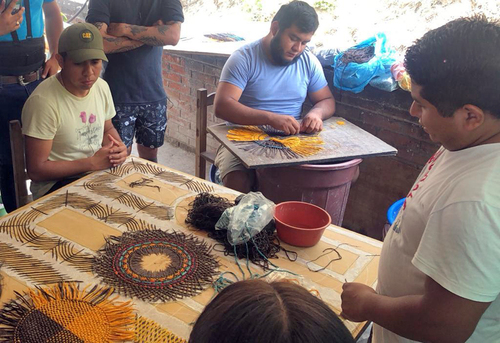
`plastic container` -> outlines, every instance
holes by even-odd
[[[218,185],[223,185],[223,183],[221,179],[219,169],[213,164],[212,163],[210,168],[209,175],[209,181],[211,181],[213,183],[220,184]]]
[[[351,182],[355,176],[362,159],[354,159],[349,161],[335,164],[307,164],[296,166],[256,169],[259,189],[266,197],[276,203],[280,203],[286,201],[300,201],[316,205],[324,209],[330,214],[332,223],[341,227],[348,198]]]
[[[288,201],[276,205],[274,217],[278,236],[285,243],[296,246],[307,247],[315,245],[321,238],[325,229],[331,222],[331,217],[325,210],[315,205],[303,202],[295,201]]]
[[[389,208],[387,212],[387,219],[390,225],[392,225],[396,218],[406,198],[402,198],[392,204]]]

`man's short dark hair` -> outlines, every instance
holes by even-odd
[[[272,21],[278,21],[280,32],[294,25],[303,33],[315,32],[319,25],[319,22],[317,14],[313,7],[305,2],[296,0],[284,5],[283,4],[274,17]]]
[[[472,17],[457,19],[427,33],[412,46],[408,48],[405,58],[406,68],[414,83],[422,87],[420,95],[437,108],[441,115],[445,117],[452,116],[456,110],[467,104],[474,105],[500,119],[500,97],[498,91],[500,83],[500,21],[488,19],[482,15],[477,15]]]

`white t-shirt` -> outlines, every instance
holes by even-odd
[[[500,300],[498,296],[500,292],[500,143],[478,146],[458,151],[449,151],[441,147],[426,165],[408,195],[404,204],[384,241],[380,262],[377,291],[381,294],[393,297],[423,294],[426,275],[454,294],[467,299],[480,302],[492,302],[481,318],[474,332],[467,342],[500,342]],[[374,325],[374,343],[412,342],[378,326]]]
[[[78,97],[72,94],[63,87],[54,75],[39,85],[25,103],[22,113],[23,135],[44,140],[52,140],[52,149],[47,160],[54,161],[72,161],[89,157],[93,155],[101,148],[103,139],[105,121],[110,119],[116,114],[110,90],[106,82],[99,77],[85,97]],[[32,183],[31,190],[35,199],[49,190],[57,180],[52,181]]]

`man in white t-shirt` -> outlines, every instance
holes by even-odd
[[[323,120],[332,116],[335,110],[335,101],[326,81],[320,62],[306,47],[319,25],[318,17],[313,7],[302,1],[292,1],[279,9],[272,21],[270,31],[264,38],[243,47],[234,52],[223,67],[214,102],[215,115],[232,123],[244,125],[268,125],[289,135],[304,132],[310,133],[321,131],[323,126]],[[215,164],[219,169],[224,185],[244,193],[251,191],[255,185],[255,170],[247,169],[238,158],[221,145],[217,153]],[[301,117],[302,107],[307,96],[314,107],[305,115],[300,125],[297,120]]]
[[[428,162],[407,196],[404,204],[384,241],[380,262],[377,290],[357,283],[344,283],[342,298],[342,313],[345,318],[355,321],[374,321],[374,342],[381,343],[425,341],[423,342],[500,342],[500,97],[497,92],[500,81],[500,22],[477,17],[458,19],[429,32],[408,49],[405,59],[406,68],[412,79],[412,96],[414,100],[409,113],[417,118],[432,141],[442,143],[441,147]]]
[[[115,114],[111,93],[106,82],[99,78],[103,60],[107,61],[103,48],[102,38],[98,30],[91,24],[79,23],[66,28],[60,36],[57,59],[62,69],[61,72],[49,78],[39,85],[25,103],[22,114],[23,130],[25,137],[27,172],[32,181],[31,189],[34,199],[51,192],[77,179],[87,172],[109,168],[122,163],[127,155],[126,148],[110,120]]]

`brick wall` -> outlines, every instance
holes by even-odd
[[[221,70],[228,57],[219,57],[193,54],[173,53],[164,52],[163,57],[163,81],[165,89],[169,98],[168,111],[167,140],[189,151],[194,151],[195,147],[196,113],[196,93],[198,88],[206,88],[209,93],[215,92]],[[210,135],[207,136],[207,150],[211,151],[215,151],[219,145],[215,139]],[[209,108],[208,125],[212,125],[216,123],[223,122],[214,116],[212,108]]]
[[[395,201],[405,196],[427,160],[436,150],[438,146],[429,141],[428,136],[420,127],[417,120],[409,115],[408,111],[412,101],[409,93],[401,90],[390,93],[368,87],[361,93],[340,92],[330,84],[337,102],[337,116],[341,116],[398,149],[398,155],[394,157],[375,157],[365,159],[360,166],[360,176],[356,184],[352,186],[344,218],[343,226],[376,238],[381,238],[382,229],[386,221],[386,209]],[[202,55],[164,52],[163,61],[163,76],[165,89],[170,98],[167,139],[190,151],[194,151],[195,138],[196,89],[203,87],[210,92],[215,91],[222,67],[228,58]],[[215,151],[219,144],[210,136],[207,142],[208,150]],[[213,116],[213,111],[209,111],[208,126],[220,122]],[[333,79],[333,71],[326,69],[325,74],[330,83]]]

